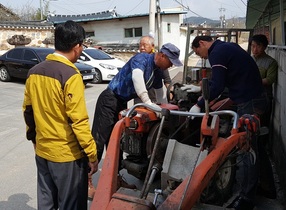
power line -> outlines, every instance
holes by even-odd
[[[248,5],[242,0],[240,1],[246,6]]]
[[[123,15],[127,15],[128,14],[137,8],[144,0],[142,0],[142,1],[138,3],[135,7]]]
[[[184,8],[191,12],[192,13],[198,16],[199,17],[205,18],[204,17],[195,12],[191,10],[190,10],[189,6],[186,6],[181,3],[177,0],[173,0],[175,1],[179,4]]]

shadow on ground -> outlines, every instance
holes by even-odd
[[[32,207],[27,204],[31,199],[28,194],[22,193],[18,193],[20,194],[14,194],[9,197],[7,201],[0,201],[0,209],[5,210],[36,210],[36,209]]]

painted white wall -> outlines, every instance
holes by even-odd
[[[161,30],[162,32],[162,44],[169,42],[170,42],[176,45],[177,46],[179,46],[180,40],[180,27],[181,23],[179,17],[179,15],[165,15],[167,16],[162,16]],[[170,24],[170,32],[168,32],[168,24]]]
[[[142,27],[142,36],[149,34],[149,16],[144,16],[142,17],[134,17],[128,18],[107,20],[87,22],[82,25],[87,32],[94,32],[95,37],[94,37],[98,44],[102,43],[106,44],[110,43],[125,44],[137,44],[141,37],[125,38],[124,35],[124,28],[131,28]],[[186,39],[186,34],[185,30],[181,30],[180,26],[183,21],[183,15],[177,14],[173,14],[171,15],[161,15],[162,44],[170,42],[177,46],[181,51],[180,59],[183,60],[185,51]],[[155,38],[155,43],[157,46],[158,40],[157,33],[157,29],[156,27]],[[172,31],[168,32],[168,22]]]
[[[96,41],[106,43],[116,43],[129,44],[138,43],[139,38],[141,37],[125,38],[124,35],[124,29],[127,28],[131,28],[142,27],[142,31],[143,35],[148,35],[149,31],[148,17],[144,17],[129,18],[121,19],[117,19],[98,21],[90,22],[86,24],[82,25],[88,33],[89,32],[93,31],[94,32]]]

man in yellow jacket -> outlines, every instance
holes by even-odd
[[[24,116],[27,127],[27,139],[32,141],[35,146],[38,183],[37,184],[38,209],[67,209],[72,210],[87,209],[88,176],[96,172],[98,168],[97,153],[95,142],[91,134],[88,115],[84,95],[84,86],[80,72],[74,65],[83,50],[83,41],[85,37],[85,32],[83,28],[73,21],[69,21],[58,25],[55,30],[55,53],[48,55],[45,61],[30,69],[26,82],[24,97],[23,108]]]

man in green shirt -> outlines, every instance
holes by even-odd
[[[269,102],[269,104],[265,112],[261,117],[260,121],[262,126],[270,127],[270,123],[272,110],[273,92],[273,84],[277,81],[278,65],[277,61],[266,53],[265,51],[268,45],[268,40],[266,36],[262,34],[257,34],[252,37],[251,42],[251,47],[252,55],[259,69],[262,80],[262,83],[267,94]],[[269,142],[269,135],[261,136],[258,142],[259,157],[260,163],[260,180],[258,188],[257,193],[262,195],[268,198],[276,198],[276,193],[273,176],[271,164],[267,153],[265,147]]]

